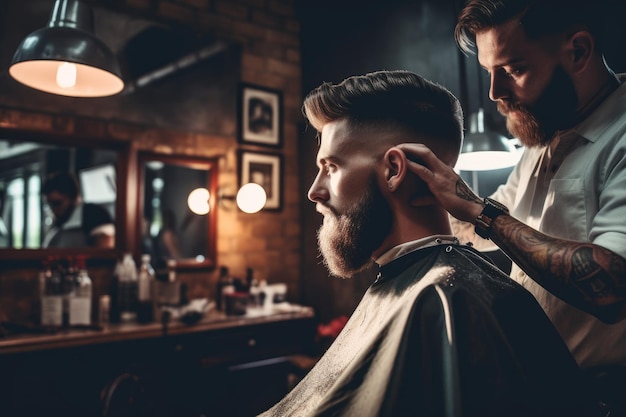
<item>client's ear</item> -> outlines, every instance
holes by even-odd
[[[409,162],[405,153],[398,148],[394,147],[388,149],[384,156],[385,166],[385,173],[388,190],[395,193],[399,199],[404,201],[409,205],[415,207],[429,206],[433,204],[434,200],[426,183],[418,176],[410,171],[408,166]]]
[[[395,191],[405,178],[408,169],[406,156],[403,151],[395,147],[392,147],[386,151],[384,156],[385,170],[385,177],[389,191]]]

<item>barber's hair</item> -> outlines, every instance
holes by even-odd
[[[48,176],[42,188],[42,194],[45,195],[55,191],[67,196],[73,200],[77,198],[80,193],[80,186],[75,176],[70,173],[62,172],[55,172]]]
[[[595,40],[595,49],[598,54],[603,54],[604,32],[603,19],[607,18],[610,0],[468,0],[459,14],[454,33],[456,42],[460,49],[466,53],[474,53],[475,39],[476,33],[499,26],[516,18],[530,39],[535,40],[548,36],[563,33],[572,29],[584,29],[590,32]]]
[[[428,145],[440,144],[439,148],[458,153],[463,139],[463,115],[461,106],[457,98],[446,88],[419,75],[408,71],[381,71],[350,77],[337,84],[324,83],[309,93],[304,101],[302,112],[309,122],[317,131],[321,131],[325,124],[345,118],[352,129],[377,129],[410,133],[413,138],[405,138],[404,142],[419,139],[429,140]]]

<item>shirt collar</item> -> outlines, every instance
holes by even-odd
[[[433,235],[400,244],[390,249],[384,253],[375,260],[375,263],[382,266],[406,254],[422,248],[442,244],[458,244],[459,240],[455,236],[449,235]]]
[[[591,114],[575,127],[570,130],[570,132],[583,137],[591,142],[597,141],[604,131],[612,126],[610,122],[626,112],[626,74],[618,74],[616,76],[620,84],[618,88],[607,97],[603,101]],[[569,134],[566,130],[563,134]]]

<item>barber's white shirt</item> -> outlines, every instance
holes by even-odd
[[[527,149],[505,185],[499,187],[491,197],[509,207],[512,216],[542,232],[559,238],[592,243],[607,248],[626,259],[626,83],[621,75],[622,85],[613,93],[585,120],[573,129],[562,133],[549,147]],[[613,325],[608,325],[556,298],[527,276],[517,265],[513,264],[511,276],[530,291],[535,296],[555,325],[582,368],[604,364],[626,363],[626,320]]]

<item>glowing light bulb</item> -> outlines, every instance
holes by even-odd
[[[70,88],[75,86],[76,84],[77,69],[75,64],[66,62],[62,62],[58,67],[56,77],[56,81],[59,87],[64,88]]]
[[[267,199],[266,192],[261,185],[254,183],[248,183],[241,187],[237,194],[236,200],[239,208],[246,213],[255,213],[261,210],[265,206]]]
[[[196,188],[190,192],[187,201],[189,209],[194,213],[199,215],[203,215],[207,214],[210,210],[209,200],[210,196],[209,191],[205,188]]]

